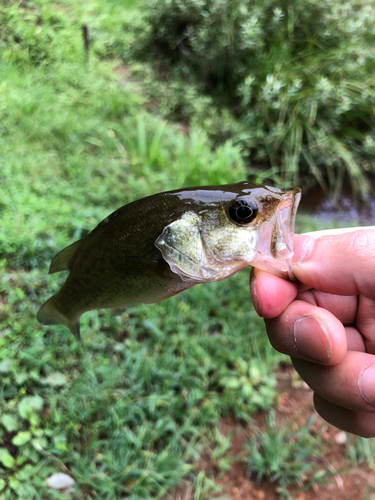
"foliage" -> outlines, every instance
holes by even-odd
[[[266,426],[264,431],[255,428],[249,444],[244,445],[247,451],[246,462],[251,472],[259,481],[265,478],[279,484],[279,489],[283,498],[291,498],[288,486],[298,485],[300,488],[310,483],[321,481],[325,475],[324,471],[318,470],[317,457],[321,453],[322,445],[318,438],[311,436],[310,431],[314,417],[311,418],[306,427],[292,433],[288,427],[279,425],[274,411],[270,411],[267,416]]]
[[[291,1],[259,0],[154,0],[147,12],[142,32],[134,42],[134,55],[144,58],[149,55],[172,66],[184,80],[195,82],[219,104],[226,104],[238,120],[233,134],[252,164],[269,168],[267,175],[285,183],[297,185],[306,179],[305,187],[317,182],[324,190],[330,188],[336,199],[340,192],[344,179],[349,177],[354,193],[367,195],[366,171],[375,172],[375,143],[373,138],[375,93],[374,66],[371,48],[374,43],[374,4],[369,0],[360,3],[355,0],[320,2],[316,0],[295,0]]]

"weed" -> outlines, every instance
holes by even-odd
[[[256,428],[249,444],[245,445],[247,452],[246,462],[252,474],[259,480],[266,479],[279,485],[279,490],[283,498],[291,498],[288,488],[297,485],[301,488],[323,480],[326,475],[325,471],[318,469],[317,458],[321,453],[322,445],[320,441],[311,435],[310,431],[314,417],[312,417],[306,426],[295,432],[291,432],[289,428],[278,424],[275,412],[271,411],[267,414],[266,426],[263,432]]]
[[[375,439],[367,439],[355,436],[349,436],[348,442],[346,445],[346,450],[349,460],[358,466],[365,465],[372,469],[375,468]]]

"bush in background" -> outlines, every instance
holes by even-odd
[[[226,106],[238,121],[233,130],[234,137],[242,146],[244,155],[252,164],[269,170],[265,175],[288,184],[300,184],[302,175],[308,179],[307,186],[318,183],[326,192],[329,188],[337,199],[345,178],[350,179],[353,191],[366,196],[368,191],[366,173],[375,171],[375,141],[372,131],[375,125],[374,105],[375,93],[374,63],[372,50],[375,40],[375,6],[368,0],[361,2],[350,0],[344,2],[309,0],[278,1],[274,0],[154,0],[145,15],[145,24],[140,24],[134,40],[132,54],[140,58],[150,56],[155,60],[160,75],[165,79],[166,68],[172,68],[183,80],[197,85],[201,92],[209,94],[217,105]]]

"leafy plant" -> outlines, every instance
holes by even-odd
[[[275,362],[275,356],[267,359],[260,353],[258,346],[253,350],[258,351],[255,355],[256,362],[247,362],[241,357],[237,358],[235,364],[235,370],[229,372],[228,376],[223,378],[222,383],[225,392],[236,390],[239,397],[260,408],[267,408],[275,396],[276,378],[271,372],[271,367]]]

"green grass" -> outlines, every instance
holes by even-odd
[[[133,307],[123,317],[113,316],[109,312],[89,313],[83,319],[83,346],[79,344],[62,328],[44,329],[36,324],[35,315],[38,304],[46,298],[46,279],[39,271],[4,274],[0,292],[8,297],[2,311],[2,331],[0,355],[6,362],[1,365],[1,414],[15,418],[15,428],[0,427],[2,440],[14,444],[15,432],[30,432],[28,442],[10,447],[16,463],[3,471],[7,482],[22,476],[26,464],[32,478],[30,488],[36,498],[45,498],[44,478],[53,470],[60,467],[54,456],[69,469],[78,484],[79,491],[86,492],[88,499],[94,490],[103,498],[118,498],[129,493],[135,498],[157,498],[191,472],[204,442],[205,430],[216,423],[220,415],[232,413],[239,418],[248,419],[252,411],[270,406],[274,396],[271,373],[278,361],[264,335],[261,323],[250,306],[246,272],[224,283],[198,287],[190,292],[161,304]],[[25,414],[20,410],[30,396],[42,397],[43,407]],[[246,363],[259,368],[256,374],[242,371]],[[247,385],[251,388],[252,398],[246,390]]]
[[[348,441],[346,445],[346,450],[349,460],[353,463],[358,466],[366,466],[374,471],[375,467],[375,439],[367,439],[360,437],[356,436],[348,435]]]
[[[116,63],[93,61],[90,70],[81,62],[64,60],[41,68],[30,66],[20,69],[19,63],[0,61],[0,71],[5,77],[2,86],[1,106],[3,118],[0,145],[3,154],[0,158],[0,180],[3,192],[0,207],[2,215],[2,231],[0,235],[0,256],[9,259],[14,265],[39,266],[70,241],[79,237],[82,231],[90,230],[110,212],[133,199],[179,186],[225,183],[245,178],[245,171],[238,149],[228,142],[212,151],[206,132],[197,128],[188,136],[157,116],[146,112],[141,106],[144,100],[135,84],[118,80],[115,70]]]
[[[322,469],[319,461],[323,453],[323,444],[319,438],[313,436],[310,432],[314,419],[313,415],[305,427],[293,432],[287,425],[278,423],[275,412],[270,411],[267,417],[266,425],[264,430],[254,429],[254,435],[249,439],[249,443],[244,446],[247,451],[245,461],[251,474],[259,480],[266,479],[278,485],[278,489],[282,498],[292,499],[290,488],[297,485],[299,491],[323,480],[328,474]]]

